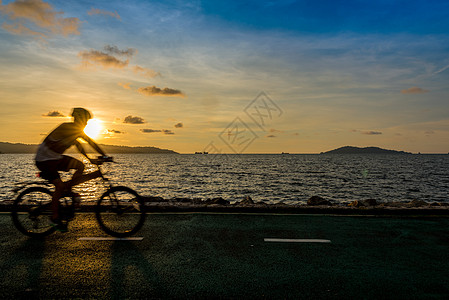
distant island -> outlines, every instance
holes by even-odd
[[[166,149],[162,149],[155,147],[134,147],[124,146],[106,145],[100,144],[100,147],[102,147],[106,153],[133,154],[178,154],[177,152],[170,150]],[[4,142],[0,142],[0,153],[8,154],[19,153],[27,154],[28,153],[35,153],[39,145],[33,144],[12,143]],[[88,144],[85,148],[88,153],[93,153],[94,152]],[[71,148],[68,152],[71,153],[76,152],[75,148]]]
[[[368,147],[360,148],[362,147],[344,146],[346,147],[341,147],[337,149],[332,150],[325,152],[321,152],[321,154],[410,154],[412,153],[401,151],[383,149],[378,147]]]

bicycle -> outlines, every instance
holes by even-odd
[[[108,178],[106,178],[100,167],[104,162],[113,162],[109,156],[107,159],[101,157],[90,160],[100,172],[101,183],[105,186],[106,190],[99,198],[94,208],[97,221],[101,229],[108,234],[112,236],[121,238],[131,236],[141,229],[145,220],[145,207],[142,197],[135,191],[129,187],[121,186],[112,186]],[[16,228],[22,233],[33,238],[41,238],[49,235],[57,229],[50,225],[52,191],[49,189],[51,185],[48,181],[41,180],[39,181],[27,182],[14,190],[14,192],[19,193],[13,203],[11,217]],[[62,221],[68,223],[74,219],[77,203],[74,193],[67,193],[60,200],[59,211],[59,215]]]

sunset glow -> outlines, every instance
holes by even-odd
[[[86,131],[100,143],[131,146],[152,146],[187,153],[210,150],[222,153],[318,153],[347,145],[361,147],[374,146],[417,153],[449,153],[449,4],[445,1],[408,1],[406,5],[396,1],[244,1],[158,1],[90,1],[2,0],[0,4],[0,128],[0,142],[38,144],[44,134],[65,120],[73,107],[84,107],[104,122]],[[232,135],[223,135],[233,129],[245,130],[250,134],[240,141],[252,141],[239,149],[229,143]],[[271,100],[253,102],[263,91]]]
[[[103,128],[102,123],[100,120],[94,118],[89,120],[86,127],[85,127],[84,131],[89,137],[93,139],[97,139],[104,130],[104,126]]]

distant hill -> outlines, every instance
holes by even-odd
[[[106,153],[121,153],[126,154],[139,153],[146,154],[144,153],[165,154],[177,154],[177,152],[170,150],[166,149],[162,149],[155,147],[133,147],[123,146],[105,145],[99,144]],[[35,153],[39,145],[33,144],[11,143],[4,142],[0,142],[0,153]],[[85,148],[88,153],[94,152],[88,144]],[[72,148],[67,152],[71,153],[76,152],[75,148]]]
[[[350,146],[346,146],[340,148],[325,152],[320,153],[323,154],[410,154],[412,153],[401,151],[383,149],[378,147],[365,147],[363,148]]]

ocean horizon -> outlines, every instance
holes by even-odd
[[[206,199],[220,197],[233,203],[250,196],[254,201],[270,204],[305,204],[310,197],[319,196],[338,204],[346,204],[356,200],[374,199],[380,203],[393,201],[404,202],[415,200],[449,203],[449,156],[444,154],[399,155],[391,154],[334,154],[330,155],[310,154],[178,154],[117,154],[113,157],[118,164],[108,164],[103,167],[114,184],[129,186],[145,196],[161,197],[165,199],[184,198],[195,198]],[[0,177],[0,202],[11,201],[13,196],[11,192],[17,182],[38,180],[35,176],[38,171],[34,164],[34,154],[1,154],[0,159],[3,171]],[[73,188],[83,195],[83,201],[94,201],[104,190],[93,181]],[[86,171],[92,171],[96,168],[89,164]],[[62,178],[66,178],[71,174],[65,173]],[[73,155],[80,159],[81,155]]]

